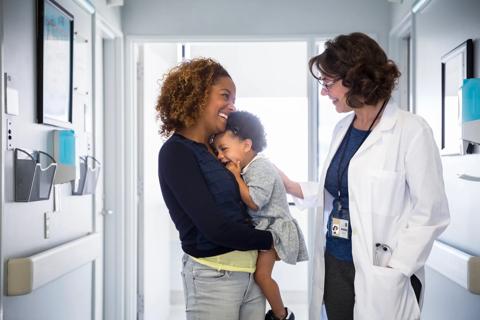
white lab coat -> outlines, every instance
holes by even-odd
[[[358,320],[411,320],[420,318],[420,310],[409,278],[414,273],[422,283],[422,302],[424,287],[424,264],[431,250],[434,241],[449,223],[449,213],[442,175],[442,168],[438,150],[429,126],[422,118],[399,109],[391,101],[386,107],[380,121],[353,157],[350,163],[348,173],[349,203],[352,232],[352,253],[356,272],[354,281],[355,295],[354,318]],[[324,188],[326,171],[353,118],[353,113],[340,120],[335,129],[331,145],[319,183],[301,183],[304,199],[296,199],[297,204],[301,207],[319,206],[316,221],[313,261],[313,274],[309,315],[310,320],[321,320],[324,282],[324,255],[325,233],[324,221],[330,212],[333,198]],[[386,244],[392,248],[391,258],[387,261],[390,268],[374,265],[375,251],[375,243]]]

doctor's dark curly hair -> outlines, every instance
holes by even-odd
[[[390,98],[392,92],[401,74],[393,61],[388,59],[384,51],[376,41],[364,34],[359,32],[346,35],[341,35],[325,43],[325,50],[319,55],[312,58],[309,62],[309,68],[312,75],[317,79],[322,76],[327,76],[340,81],[341,79],[343,86],[350,88],[346,96],[348,105],[353,108],[361,107],[364,104],[371,105],[375,105],[380,101]]]
[[[267,145],[266,139],[266,135],[262,124],[259,118],[253,114],[245,111],[238,111],[230,113],[228,118],[226,127],[226,131],[231,131],[234,135],[238,137],[242,140],[249,139],[252,141],[252,147],[254,151],[258,153],[265,149]]]
[[[184,128],[194,125],[208,102],[211,87],[222,77],[231,77],[221,64],[209,58],[198,58],[183,62],[170,70],[164,75],[162,88],[156,104],[157,118],[162,121],[160,132],[163,136],[168,136],[175,131]]]

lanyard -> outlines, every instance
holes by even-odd
[[[350,139],[351,133],[355,119],[356,119],[356,114],[354,117],[349,127],[345,137],[345,142],[339,161],[337,172],[337,211],[340,211],[342,208],[340,198],[341,200],[341,182],[349,166],[351,159],[356,152],[361,146],[369,135],[374,124],[385,107],[388,101],[389,100],[385,100],[382,106],[376,115],[373,121],[369,127],[368,132],[363,138],[361,142],[355,151],[352,156],[347,162],[342,171],[341,169],[342,165]]]

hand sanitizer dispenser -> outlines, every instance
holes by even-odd
[[[73,130],[54,130],[54,157],[57,161],[57,170],[54,179],[54,184],[59,184],[66,183],[72,181],[76,179],[76,159],[75,138],[75,134]]]
[[[480,78],[472,78],[464,80],[462,90],[462,138],[464,142],[464,145],[470,143],[480,144]]]

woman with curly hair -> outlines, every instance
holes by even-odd
[[[293,182],[283,175],[286,191],[296,196],[299,204],[305,206],[317,206],[322,214],[316,220],[317,235],[315,240],[312,290],[309,320],[321,319],[322,300],[329,320],[346,319],[377,319],[406,320],[419,319],[424,285],[424,265],[434,241],[449,224],[449,211],[443,183],[441,162],[431,129],[423,119],[400,109],[389,98],[400,74],[395,64],[374,40],[362,33],[351,33],[326,42],[324,52],[310,60],[309,65],[312,74],[322,85],[321,94],[330,97],[338,113],[352,112],[337,123],[319,184]]]
[[[235,110],[234,104],[236,93],[235,85],[227,71],[218,63],[210,59],[201,58],[184,62],[170,70],[166,75],[156,107],[157,114],[162,123],[161,134],[169,137],[160,150],[158,172],[163,197],[173,221],[178,231],[184,255],[182,275],[184,286],[187,319],[213,320],[218,319],[252,320],[263,319],[265,310],[265,299],[253,278],[258,251],[272,249],[273,240],[271,232],[255,229],[241,199],[238,185],[233,174],[218,161],[209,143],[213,135],[224,131],[229,114]]]

